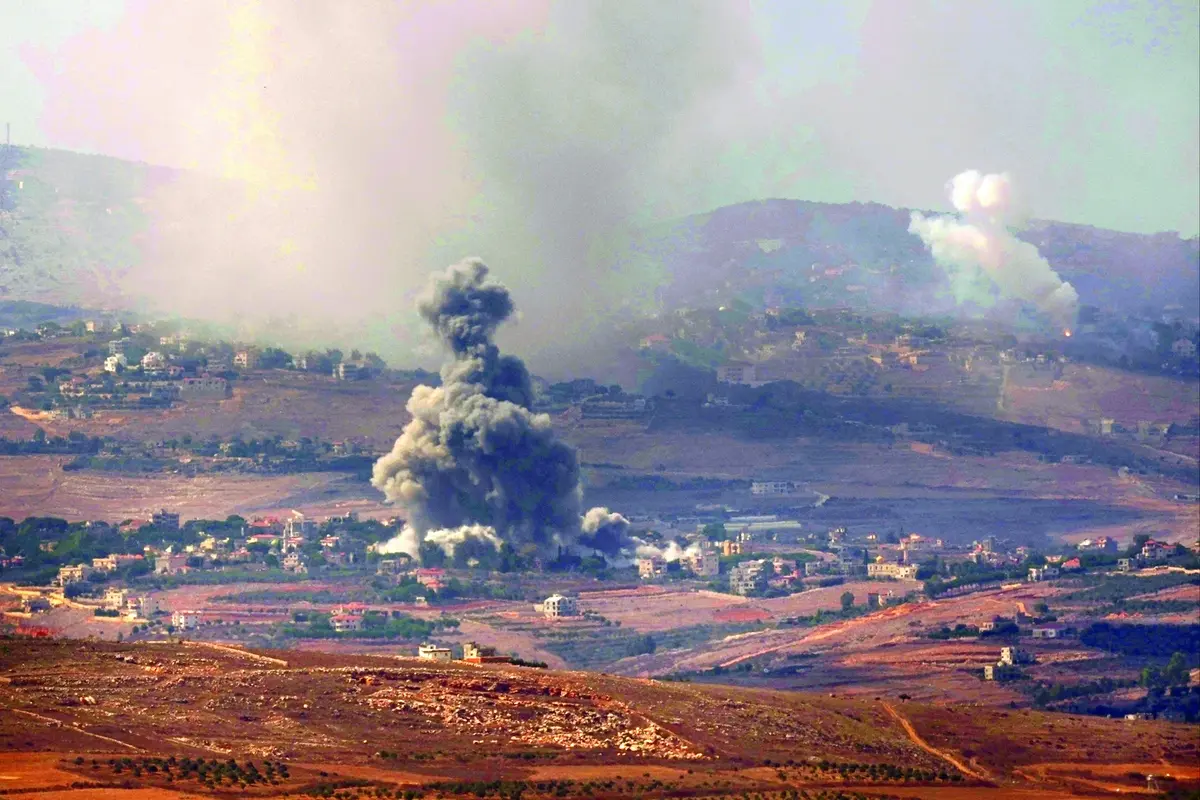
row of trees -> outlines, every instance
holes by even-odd
[[[284,637],[303,638],[360,638],[417,641],[425,640],[436,631],[458,628],[459,620],[449,617],[442,617],[434,621],[421,620],[399,612],[368,612],[363,615],[362,629],[356,631],[338,632],[333,629],[329,616],[324,614],[297,615],[297,623],[282,626],[280,632]]]
[[[1192,654],[1193,661],[1200,656],[1200,624],[1179,625],[1175,624],[1115,624],[1107,622],[1097,622],[1082,631],[1079,640],[1084,644],[1114,653],[1154,658],[1173,658],[1177,654],[1182,653],[1186,663],[1187,654]]]
[[[99,437],[89,437],[79,431],[71,431],[66,437],[60,436],[49,437],[42,428],[37,428],[29,440],[11,439],[0,437],[0,455],[12,456],[17,455],[49,454],[64,455],[89,455],[99,453],[104,447],[107,441]]]

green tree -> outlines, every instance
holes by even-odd
[[[855,598],[853,592],[847,591],[840,596],[841,606],[843,611],[848,611],[854,606]]]
[[[268,347],[261,352],[258,363],[261,368],[267,369],[278,368],[280,369],[289,367],[292,362],[292,356],[280,348]]]
[[[1189,671],[1186,657],[1184,653],[1176,651],[1171,657],[1167,665],[1162,672],[1162,679],[1167,686],[1186,685],[1189,679]]]

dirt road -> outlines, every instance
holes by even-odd
[[[882,702],[884,709],[899,722],[912,742],[927,752],[944,760],[964,774],[979,780],[992,781],[992,777],[967,765],[948,752],[935,748],[923,739],[908,720],[902,715],[889,703]]]
[[[43,722],[53,727],[59,727],[68,728],[81,734],[125,747],[137,752],[145,752],[143,749],[134,745],[114,738],[91,732],[75,724],[21,709],[9,709],[13,713],[23,715]]]

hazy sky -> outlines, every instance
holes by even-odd
[[[742,53],[717,66],[743,70],[735,89],[706,100],[707,123],[718,138],[718,156],[704,171],[675,183],[676,196],[647,199],[653,214],[683,212],[768,195],[824,200],[874,200],[897,205],[945,208],[943,183],[964,168],[1011,171],[1037,215],[1138,231],[1197,232],[1200,70],[1197,3],[1163,0],[1085,1],[955,0],[950,2],[767,0],[750,4]],[[0,0],[0,106],[17,142],[106,152],[112,155],[211,168],[178,131],[152,136],[143,128],[168,126],[172,114],[203,100],[203,85],[220,69],[218,40],[242,2],[160,2],[170,13],[126,0]],[[435,45],[449,49],[444,69],[470,45],[470,36],[452,34],[455,28],[489,36],[488,23],[463,23],[480,5],[473,2],[425,23]],[[542,2],[505,3],[505,35],[536,34],[548,18]],[[405,39],[405,26],[420,15],[415,11],[395,14],[394,47],[424,46]],[[387,83],[405,63],[381,52],[374,82]],[[219,139],[229,131],[205,130],[206,120],[179,116],[196,139]],[[374,15],[383,3],[365,1],[345,5]],[[395,147],[428,145],[420,136]],[[428,59],[408,62],[428,71]],[[437,109],[453,125],[453,110]],[[319,40],[320,21],[307,34]],[[371,93],[370,84],[347,90]],[[80,101],[87,92],[99,107]],[[222,124],[217,113],[206,124]]]

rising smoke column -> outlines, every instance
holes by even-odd
[[[466,259],[434,277],[428,295],[418,303],[419,311],[453,354],[441,371],[441,387],[416,386],[406,406],[412,417],[391,451],[374,464],[372,484],[408,512],[408,522],[402,533],[386,545],[389,552],[402,551],[417,556],[421,542],[431,541],[449,552],[469,540],[487,541],[496,547],[505,542],[520,550],[531,546],[542,553],[573,544],[584,534],[590,545],[612,554],[620,550],[628,522],[604,509],[594,509],[580,519],[581,487],[576,451],[554,437],[549,416],[533,413],[530,376],[519,358],[501,355],[491,339],[497,329],[514,311],[508,288],[489,277],[487,265],[477,259]]]
[[[1013,203],[1011,180],[1007,174],[982,174],[974,169],[956,175],[949,185],[951,200],[960,216],[925,217],[917,211],[912,214],[909,230],[923,240],[937,262],[950,270],[953,278],[970,281],[982,273],[1006,296],[1029,302],[1060,324],[1069,326],[1075,322],[1079,297],[1071,284],[1062,280],[1033,245],[1016,238],[1011,229],[1019,220]]]
[[[628,541],[629,521],[622,515],[602,507],[594,507],[585,514],[580,523],[581,533],[580,542],[586,546],[608,553],[618,552]]]

